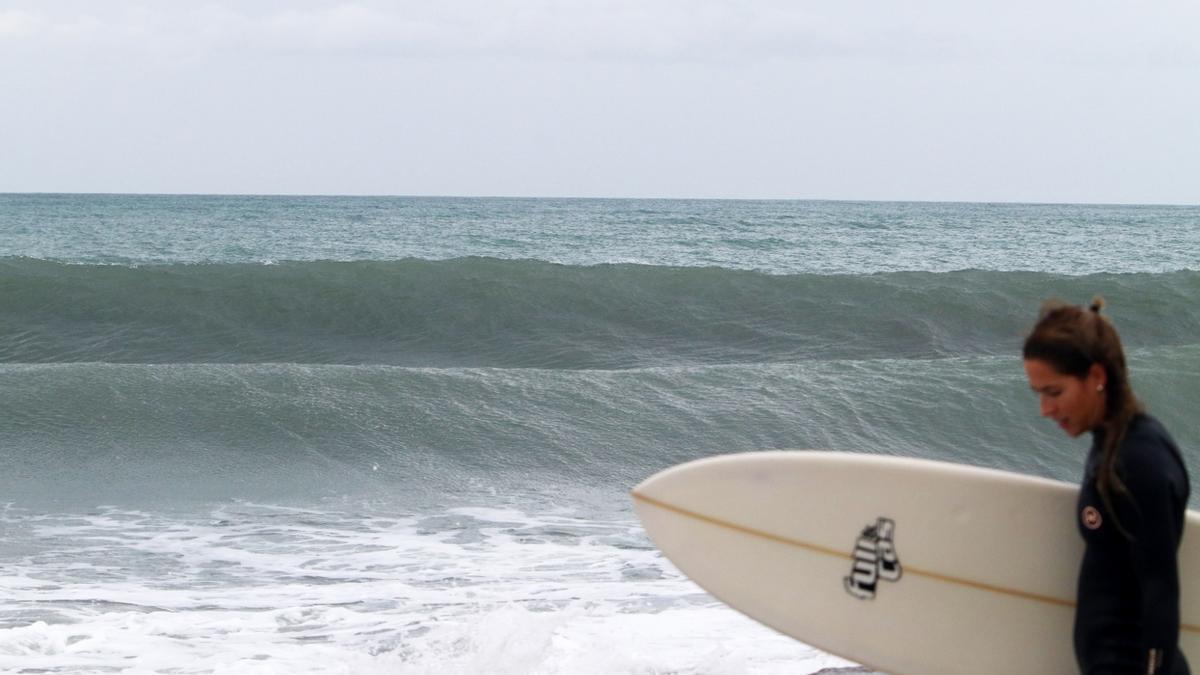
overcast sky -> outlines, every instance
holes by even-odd
[[[114,192],[784,198],[1163,203],[1200,203],[1200,6],[1195,0],[1082,1],[652,0],[201,1],[44,1],[0,2],[0,192]]]

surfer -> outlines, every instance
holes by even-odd
[[[1120,338],[1110,322],[1101,313],[1104,303],[1099,297],[1087,308],[1056,302],[1047,303],[1023,348],[1024,366],[1031,386],[1040,399],[1040,414],[1055,421],[1072,438],[1091,431],[1092,437],[1078,504],[1078,526],[1086,545],[1079,577],[1074,630],[1074,648],[1078,664],[1085,675],[1143,673],[1154,675],[1189,674],[1188,663],[1177,646],[1180,624],[1177,553],[1190,489],[1186,469],[1174,441],[1159,421],[1146,413],[1131,388]]]

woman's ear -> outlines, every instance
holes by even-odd
[[[1088,384],[1095,387],[1096,391],[1103,391],[1107,385],[1107,373],[1104,367],[1098,363],[1094,363],[1090,366],[1087,378]]]

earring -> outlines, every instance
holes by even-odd
[[[1104,390],[1104,385],[1098,385],[1096,390],[1099,392],[1103,392]]]

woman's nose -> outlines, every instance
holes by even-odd
[[[1050,416],[1053,411],[1053,406],[1048,397],[1042,396],[1040,399],[1040,414],[1044,417]]]

